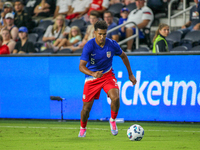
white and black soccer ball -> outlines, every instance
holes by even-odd
[[[139,141],[143,138],[144,134],[144,130],[140,125],[136,124],[133,124],[135,125],[130,126],[128,130],[127,131],[127,135],[130,140],[135,141]]]

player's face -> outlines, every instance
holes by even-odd
[[[105,44],[106,34],[107,30],[105,29],[97,29],[95,32],[96,39],[95,37],[95,39],[97,44],[101,46],[103,46]]]
[[[167,37],[169,33],[169,28],[170,27],[166,26],[164,27],[160,30],[159,31],[162,36]]]

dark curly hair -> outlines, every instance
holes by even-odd
[[[108,27],[105,21],[97,21],[94,26],[96,32],[97,29],[103,29],[103,30],[108,28]]]

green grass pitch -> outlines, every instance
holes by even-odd
[[[133,122],[117,123],[119,131],[118,136],[113,136],[110,131],[110,127],[108,122],[88,121],[87,129],[87,133],[85,138],[78,138],[79,128],[80,126],[79,121],[68,121],[64,122],[52,121],[19,120],[0,120],[0,150],[131,150],[183,150],[200,150],[200,123],[170,123],[148,122]],[[134,124],[140,124],[144,129],[144,138],[140,141],[130,141],[126,134],[128,127]]]

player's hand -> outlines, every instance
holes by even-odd
[[[129,79],[132,83],[134,86],[137,82],[137,81],[134,75],[133,74],[129,76]]]
[[[103,75],[103,71],[97,71],[93,73],[95,74],[91,75],[96,78],[101,78]]]

